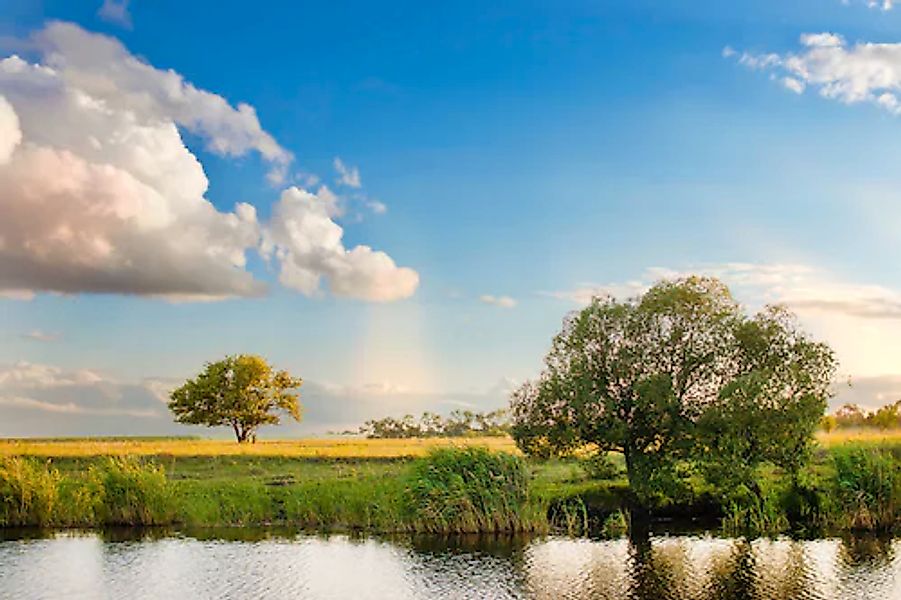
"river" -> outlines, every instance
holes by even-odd
[[[748,541],[702,534],[652,536],[641,541],[576,539],[561,537],[474,537],[442,538],[415,536],[386,538],[310,535],[240,530],[225,533],[179,534],[60,533],[27,537],[8,533],[0,543],[0,597],[22,599],[263,598],[344,599],[564,598],[677,600],[706,599],[901,599],[901,539],[855,538],[797,541],[785,538]]]

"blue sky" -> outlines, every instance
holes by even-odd
[[[128,3],[1,0],[0,55],[56,68],[67,94],[77,90],[152,124],[177,125],[185,161],[195,156],[210,183],[203,196],[220,214],[206,225],[204,248],[215,244],[237,201],[254,206],[259,231],[273,239],[269,255],[236,234],[230,241],[247,264],[197,262],[196,281],[238,269],[268,289],[262,296],[229,290],[219,302],[187,302],[173,293],[212,293],[184,279],[167,289],[162,265],[146,263],[160,292],[143,298],[146,281],[107,262],[87,265],[77,250],[39,277],[28,253],[47,240],[38,211],[24,211],[20,254],[0,256],[0,282],[13,298],[0,300],[0,414],[8,414],[0,434],[116,433],[126,419],[132,432],[170,431],[160,400],[167,386],[195,373],[203,362],[231,352],[257,352],[308,380],[306,432],[424,408],[500,407],[508,383],[533,376],[562,317],[593,291],[634,293],[660,276],[696,271],[722,276],[751,309],[767,301],[787,302],[810,329],[833,344],[855,386],[840,397],[874,405],[901,397],[900,173],[901,121],[888,96],[900,89],[901,8],[848,0],[702,2],[420,3],[353,2],[256,4],[132,0]],[[52,125],[28,105],[55,102],[11,75],[0,84],[23,131],[4,170],[26,192],[21,156],[31,144],[70,150],[93,135],[78,117]],[[175,72],[192,85],[227,100],[228,109],[206,123],[202,107],[177,104],[120,77],[92,48],[100,34],[120,41],[120,59]],[[150,239],[124,247],[146,229],[111,229],[82,218],[102,200],[80,195],[71,228],[112,247],[140,266],[155,251]],[[320,217],[343,230],[343,246],[327,259],[278,224],[303,222],[309,202],[334,202]],[[385,253],[393,263],[377,276],[345,255],[360,244]],[[281,267],[293,260],[322,277],[317,288],[283,281]],[[276,208],[291,185],[317,195],[292,199],[294,221]],[[359,172],[360,187],[338,183],[335,158]],[[22,209],[28,196],[0,192],[0,210]],[[234,116],[240,102],[253,107],[261,131]],[[132,175],[148,166],[104,154],[106,160]],[[827,32],[843,37],[802,40],[801,35]],[[103,161],[85,149],[79,157],[94,165]],[[284,176],[277,184],[266,177],[278,167]],[[178,199],[156,199],[171,210]],[[148,108],[141,93],[160,101]],[[63,44],[73,34],[86,41]],[[163,176],[152,185],[168,190]]]

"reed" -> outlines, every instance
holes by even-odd
[[[536,530],[544,527],[544,518],[529,506],[529,473],[524,459],[513,454],[492,452],[483,447],[438,449],[413,464],[407,489],[410,523],[413,530],[435,533],[464,533]]]
[[[59,486],[60,474],[50,466],[31,459],[19,457],[0,458],[0,526],[12,527],[19,526],[47,526],[52,524],[59,502]]]

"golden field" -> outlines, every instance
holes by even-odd
[[[185,439],[89,439],[21,439],[0,441],[0,456],[23,456],[82,457],[110,455],[167,456],[179,457],[198,456],[265,456],[289,458],[397,458],[423,456],[430,448],[452,446],[481,446],[500,451],[517,452],[514,442],[510,437],[474,437],[468,438],[365,439],[361,438],[314,438],[287,440],[261,440],[254,444],[239,444],[232,440]]]
[[[170,438],[150,439],[130,438],[33,439],[0,440],[0,456],[88,457],[110,455],[163,456],[181,457],[224,456],[247,456],[324,459],[359,458],[386,459],[423,456],[430,448],[452,446],[483,446],[495,450],[519,453],[510,437],[473,437],[461,438],[367,439],[363,438],[310,438],[286,440],[261,440],[254,444],[238,444],[232,440]],[[849,443],[901,443],[901,430],[884,431],[868,429],[818,432],[817,439],[824,448]]]
[[[874,444],[901,444],[901,429],[893,430],[863,429],[845,429],[828,432],[818,432],[817,437],[818,442],[824,446],[829,447],[851,443]]]

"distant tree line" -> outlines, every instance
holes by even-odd
[[[499,409],[491,412],[476,412],[468,410],[454,410],[446,417],[430,412],[425,412],[418,418],[408,414],[400,418],[389,417],[368,421],[357,430],[345,431],[344,434],[357,434],[364,435],[368,438],[407,438],[500,436],[509,435],[510,425],[507,409]]]
[[[856,404],[846,404],[836,410],[834,414],[824,416],[821,423],[822,429],[828,432],[837,429],[867,428],[884,430],[893,429],[901,429],[901,400],[883,406],[875,411],[867,410]]]

